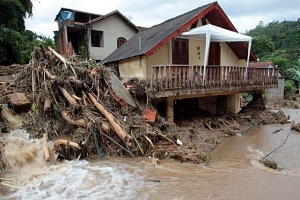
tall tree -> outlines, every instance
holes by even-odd
[[[31,0],[1,0],[0,3],[0,65],[8,65],[14,63],[18,63],[20,58],[20,51],[22,44],[22,38],[21,34],[25,29],[25,23],[24,18],[32,16],[32,4]]]
[[[261,35],[253,37],[253,45],[252,49],[256,55],[260,58],[267,54],[267,53],[271,53],[275,51],[275,46],[273,42],[267,36],[263,35]]]

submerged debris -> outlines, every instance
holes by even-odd
[[[264,164],[265,168],[266,167],[280,171],[283,169],[281,168],[279,168],[276,162],[271,160],[265,159],[260,159],[259,162],[263,164]]]
[[[296,123],[298,124],[294,124],[291,126],[291,130],[296,130],[294,131],[300,132],[300,123]]]

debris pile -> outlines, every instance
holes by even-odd
[[[133,93],[142,94],[141,88],[134,87],[134,84],[129,83],[131,92],[123,85],[112,70],[89,60],[79,60],[71,57],[67,60],[50,48],[48,50],[40,46],[34,50],[32,59],[28,65],[18,70],[16,75],[11,82],[0,85],[1,117],[8,123],[0,122],[2,133],[17,128],[24,128],[31,134],[31,138],[41,138],[46,135],[49,140],[60,141],[55,149],[62,159],[86,158],[116,155],[123,156],[126,152],[135,157],[140,155],[147,156],[159,156],[166,155],[162,151],[164,145],[171,145],[173,150],[179,147],[173,140],[173,133],[160,131],[159,117],[151,119],[157,123],[151,123],[144,119],[142,113],[152,108],[142,101],[138,102],[139,95],[130,95]],[[14,68],[10,71],[15,73]]]

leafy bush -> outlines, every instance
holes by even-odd
[[[294,86],[292,85],[294,85],[293,81],[289,80],[285,82],[284,86],[284,90],[290,92],[292,92],[294,90]]]
[[[253,99],[253,95],[252,94],[244,93],[242,94],[243,98],[245,98],[247,102],[251,102]]]

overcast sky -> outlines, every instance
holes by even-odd
[[[142,0],[88,0],[32,0],[33,4],[33,17],[29,19],[26,19],[26,29],[30,30],[34,32],[48,36],[53,37],[53,31],[57,29],[57,24],[54,19],[61,7],[70,8],[83,11],[100,14],[104,15],[117,9],[131,20],[135,25],[139,26],[150,27],[166,20],[184,13],[206,4],[213,2],[215,2],[211,0]],[[233,24],[240,33],[245,33],[245,31],[255,28],[261,20],[265,25],[275,20],[281,22],[285,20],[290,21],[296,21],[300,16],[300,0],[251,0],[219,0],[218,2]]]

